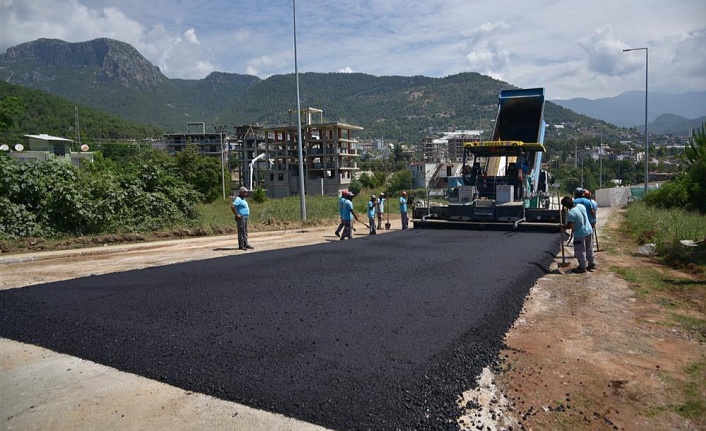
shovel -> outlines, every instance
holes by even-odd
[[[594,227],[594,231],[596,246],[596,252],[599,252],[603,250],[600,250],[598,239],[597,227]]]
[[[387,222],[385,224],[385,229],[388,230],[390,229],[391,225],[389,217],[389,209],[388,207],[387,218]]]
[[[564,230],[562,227],[560,230],[560,236],[561,250],[562,262],[558,263],[558,268],[560,273],[565,273],[566,268],[570,268],[571,264],[567,261],[566,263],[563,236],[564,238]],[[563,225],[563,216],[562,218],[563,210],[561,207],[561,203],[559,201],[559,208],[560,212],[559,216],[560,220],[560,224]]]
[[[356,221],[357,221],[367,228],[370,229],[370,226],[367,224],[363,222],[357,218],[356,217]],[[355,229],[354,230],[355,232]]]

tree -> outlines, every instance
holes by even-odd
[[[204,202],[211,202],[221,196],[222,190],[221,166],[218,159],[211,157],[200,155],[195,145],[188,145],[184,151],[179,152],[176,156],[176,164],[181,175],[185,182],[192,185],[196,190],[202,194]]]
[[[694,131],[689,143],[685,149],[685,156],[689,162],[686,171],[681,172],[671,181],[666,183],[658,189],[647,194],[645,201],[647,205],[663,208],[683,208],[689,210],[706,213],[706,178],[706,122],[699,130]]]
[[[703,123],[700,130],[694,130],[689,142],[685,148],[684,154],[691,166],[706,163],[706,123]]]
[[[0,100],[0,133],[9,129],[15,124],[17,119],[24,113],[26,108],[25,105],[24,100],[18,97],[10,96],[11,97],[6,97]]]
[[[411,189],[413,184],[413,178],[411,170],[406,169],[395,173],[392,175],[388,189],[392,192],[407,190]]]

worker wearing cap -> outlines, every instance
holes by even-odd
[[[577,188],[574,193],[574,198],[573,200],[575,204],[579,204],[584,206],[588,215],[590,221],[592,214],[595,218],[595,211],[592,203],[590,199],[585,197],[586,193],[588,193],[590,197],[590,192],[582,188]]]
[[[359,220],[357,215],[354,210],[352,199],[355,195],[353,194],[355,193],[347,192],[345,201],[344,202],[341,216],[343,224],[344,224],[343,233],[340,240],[348,239],[352,239],[352,218]]]
[[[376,194],[372,194],[370,200],[367,205],[367,210],[369,226],[369,234],[374,235],[376,234],[375,221],[375,217],[378,205]]]
[[[589,191],[582,188],[577,188],[574,193],[574,204],[578,205],[582,205],[585,209],[589,219],[592,229],[596,228],[595,227],[595,223],[596,209],[592,201],[586,197],[587,192],[591,196]]]
[[[590,202],[592,206],[592,211],[588,211],[588,214],[591,225],[595,232],[595,230],[597,219],[597,204],[596,200],[592,199],[591,192],[588,190],[584,190],[584,198]]]
[[[408,221],[407,192],[403,191],[401,194],[399,201],[399,207],[400,211],[402,228],[403,230],[408,228]]]
[[[335,232],[336,237],[340,237],[340,233],[343,228],[344,228],[343,217],[343,212],[344,204],[346,200],[346,195],[348,194],[348,190],[342,190],[340,196],[338,200],[338,206],[339,216],[340,222]]]
[[[562,206],[568,209],[566,220],[566,224],[560,225],[561,229],[573,229],[573,237],[574,255],[578,262],[578,267],[573,269],[572,272],[577,273],[584,273],[588,270],[595,269],[592,245],[592,237],[593,231],[585,207],[580,204],[576,204],[574,199],[569,196],[565,196],[561,201]]]
[[[248,190],[245,186],[238,189],[238,194],[231,203],[231,209],[235,216],[237,227],[238,241],[239,249],[244,250],[253,249],[248,240],[248,228],[249,206],[245,198],[248,194]]]
[[[377,218],[377,229],[381,229],[382,227],[382,221],[384,212],[385,198],[385,194],[380,192],[380,196],[377,200],[377,212],[376,210]]]

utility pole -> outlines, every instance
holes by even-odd
[[[79,149],[81,146],[81,136],[80,131],[79,118],[78,107],[75,107],[75,141],[77,142]]]

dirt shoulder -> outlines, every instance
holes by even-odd
[[[587,274],[561,274],[556,270],[539,280],[533,288],[520,317],[506,337],[507,348],[502,353],[494,378],[497,393],[494,397],[495,406],[505,404],[505,408],[498,408],[495,429],[512,429],[553,430],[686,430],[706,429],[703,400],[706,400],[706,334],[689,328],[684,318],[703,322],[706,317],[706,285],[702,279],[666,268],[635,252],[638,246],[618,233],[617,229],[622,213],[615,210],[604,227],[599,230],[599,243],[603,251],[596,253],[598,270]],[[689,288],[680,291],[649,293],[649,289],[621,278],[616,273],[631,273],[652,272]],[[467,420],[467,425],[477,425],[480,421]]]

